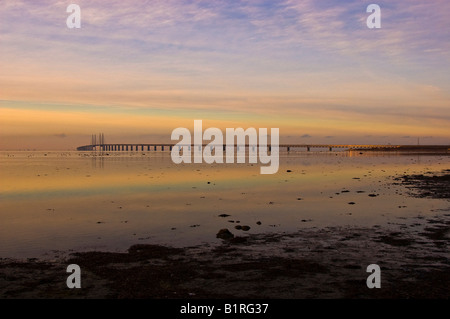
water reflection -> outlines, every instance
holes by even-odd
[[[18,152],[14,153],[0,153],[0,215],[2,219],[0,226],[0,257],[32,256],[54,249],[92,249],[123,250],[136,243],[153,242],[175,245],[187,245],[205,242],[217,242],[215,235],[220,228],[234,229],[236,220],[251,227],[248,233],[290,231],[305,227],[320,227],[326,225],[373,225],[394,220],[398,217],[429,214],[431,210],[447,206],[447,202],[407,198],[401,186],[391,186],[391,176],[398,174],[437,171],[448,168],[449,158],[445,156],[408,156],[338,152],[281,153],[279,173],[272,175],[260,175],[258,164],[173,164],[169,153],[147,152],[94,154],[71,152],[62,153],[54,152]],[[231,216],[225,219],[218,216],[224,213]]]

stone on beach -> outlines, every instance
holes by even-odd
[[[227,229],[222,229],[217,233],[216,238],[220,238],[226,240],[228,240],[234,238],[234,235]]]

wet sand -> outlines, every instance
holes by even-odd
[[[37,259],[17,260],[5,258],[0,261],[0,298],[191,298],[283,298],[287,299],[312,298],[450,298],[450,256],[448,248],[450,237],[450,204],[448,209],[437,209],[434,216],[399,217],[397,222],[391,222],[384,226],[376,225],[372,227],[309,227],[297,231],[265,234],[252,234],[240,238],[241,233],[233,228],[228,229],[235,237],[225,239],[217,246],[207,244],[181,248],[175,248],[157,245],[134,245],[125,253],[99,252],[79,252],[57,260],[43,261]],[[410,189],[410,196],[450,199],[450,174],[447,170],[442,172],[428,172],[421,175],[404,175],[393,178],[393,183],[400,183]],[[67,289],[65,268],[74,262],[82,268],[82,289]],[[367,274],[366,267],[370,264],[378,264],[381,268],[381,289],[369,289],[366,285]]]

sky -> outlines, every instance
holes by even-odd
[[[90,143],[91,134],[105,133],[106,143],[137,143],[170,142],[171,132],[179,126],[192,130],[195,118],[203,120],[203,127],[280,128],[280,143],[372,144],[450,144],[450,1],[405,0],[401,1],[283,0],[220,0],[109,1],[1,0],[0,8],[0,150],[38,149],[43,150],[69,150]],[[373,2],[381,7],[381,28],[368,29],[366,8]],[[81,7],[81,28],[68,29],[66,9],[73,2]]]

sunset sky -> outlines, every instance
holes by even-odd
[[[193,130],[193,119],[202,119],[204,127],[280,128],[280,142],[305,143],[327,143],[416,144],[419,137],[421,144],[450,144],[450,0],[362,1],[317,0],[217,1],[213,0],[115,1],[4,0],[0,4],[0,150],[31,149],[72,149],[89,143],[91,134],[103,132],[107,142],[169,142],[172,130],[181,126]],[[66,7],[72,2],[81,6],[81,29],[68,29]],[[381,6],[381,29],[368,29],[366,8],[371,2]]]

